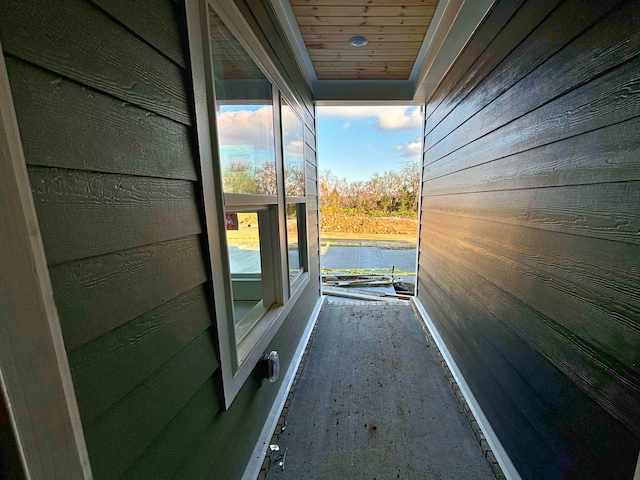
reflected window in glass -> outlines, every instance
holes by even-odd
[[[283,98],[281,105],[282,141],[284,180],[285,184],[287,237],[289,274],[290,278],[295,277],[299,272],[304,270],[306,247],[305,249],[306,229],[305,213],[306,209],[305,198],[305,172],[304,149],[304,128],[302,123],[288,103]]]

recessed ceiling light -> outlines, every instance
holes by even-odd
[[[367,38],[366,38],[362,36],[355,36],[349,39],[349,41],[350,45],[354,47],[364,47],[368,42]]]

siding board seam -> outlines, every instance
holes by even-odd
[[[574,88],[564,91],[562,94],[540,104],[535,108],[504,123],[474,139],[460,146],[440,157],[424,165],[425,169],[446,159],[455,153],[511,124],[533,113],[547,105],[571,93],[579,88],[583,87],[605,75],[619,69],[628,63],[634,62],[640,55],[640,51],[622,63],[607,69],[600,75],[595,75],[588,80],[578,85]],[[595,128],[586,128],[575,134],[563,136],[554,140],[543,143],[535,144],[531,147],[516,151],[504,156],[505,157],[539,147],[560,141],[613,125],[625,122],[638,116],[630,116],[606,124]],[[464,168],[473,168],[475,164]],[[440,178],[444,174],[433,178]],[[627,87],[625,83],[621,88]],[[568,111],[574,110],[571,107]],[[446,172],[448,174],[455,172]],[[473,115],[480,113],[480,111]]]
[[[182,121],[161,112],[149,110],[146,106],[122,98],[108,91],[100,89],[90,84],[85,83],[75,78],[59,72],[50,69],[29,59],[13,53],[9,51],[3,51],[5,58],[10,58],[16,61],[24,63],[43,71],[50,75],[56,76],[82,88],[95,92],[108,97],[119,102],[130,104],[150,114],[158,116],[189,128],[193,128],[191,122]],[[160,178],[166,178],[164,177],[157,177]],[[173,178],[175,177],[166,177]]]
[[[524,224],[515,222],[501,221],[480,216],[468,215],[464,215],[448,212],[444,214],[462,218],[466,218],[491,222],[499,224],[516,226],[524,228],[529,228],[544,231],[550,231],[561,234],[568,235],[579,236],[587,238],[596,238],[603,241],[607,241],[625,243],[633,245],[637,245],[637,243],[623,240],[602,237],[600,236],[584,234],[576,231],[570,232],[559,230],[554,230],[537,226]],[[428,208],[423,208],[423,212],[429,210]],[[444,213],[435,211],[435,213]]]
[[[466,143],[461,144],[453,150],[426,165],[430,165],[437,162],[451,154],[515,121],[576,90],[594,81],[610,72],[618,69],[631,62],[640,55],[639,51],[620,62],[609,66],[601,70],[595,75],[574,84],[569,89],[558,92],[551,96],[547,97],[544,101],[504,123],[478,137],[476,137]],[[476,116],[480,114],[493,103],[505,95],[523,80],[545,65],[545,63],[564,50],[575,41],[595,27],[602,18],[611,15],[615,13],[615,8],[600,17],[582,32],[579,36],[575,37],[552,55],[551,55],[533,69],[523,76],[506,90],[502,92],[464,121],[451,130],[442,138],[428,147],[425,152],[429,151],[434,147],[439,144]],[[425,146],[429,143],[425,141]]]
[[[122,21],[115,15],[111,13],[92,0],[86,0],[97,10],[99,11],[113,22],[130,33],[134,37],[141,42],[144,43],[156,51],[159,55],[163,56],[166,60],[171,62],[181,69],[186,70],[186,62],[180,62],[168,55],[150,41],[146,39],[135,30]]]
[[[479,80],[475,87],[469,90],[464,96],[460,97],[456,103],[433,127],[425,129],[425,138],[451,114],[455,111],[456,106],[464,101],[469,94],[470,94],[495,71],[499,68],[501,64],[519,45],[523,44],[541,23],[558,8],[561,2],[558,3],[537,25],[533,27],[529,33],[517,44],[513,46],[496,65]],[[459,85],[464,84],[467,78],[469,72],[479,59],[489,50],[494,42],[514,18],[523,8],[526,2],[523,2],[498,32],[494,36],[484,49],[475,60],[460,77],[458,81],[444,96],[441,102],[436,106],[425,120],[427,124],[429,119],[438,111],[438,109],[451,93],[457,89]],[[433,146],[440,142],[435,142]]]
[[[463,71],[459,72],[455,72],[455,63],[463,57],[477,40],[478,33],[482,31],[483,27],[487,21],[491,19],[491,16],[496,14],[496,9],[500,1],[494,3],[491,10],[476,31],[473,38],[464,48],[454,63],[447,72],[439,84],[437,85],[431,98],[436,95],[441,94],[441,90],[448,81],[449,75],[459,75],[459,78],[447,87],[446,93],[443,93],[437,104],[433,103],[431,105],[430,112],[425,112],[424,124],[425,124],[438,109],[442,103],[451,93],[468,73],[475,63],[486,51],[495,38],[505,27],[513,17],[522,7],[524,0],[519,0],[521,4],[504,22],[503,24],[487,43],[484,48],[477,53],[475,57]],[[425,129],[423,137],[428,133]]]
[[[565,141],[570,139],[579,137],[583,135],[612,127],[617,125],[626,124],[639,120],[640,120],[640,116],[634,116],[592,129],[588,129],[578,133],[557,139],[549,142],[538,144],[510,154],[493,158],[492,159],[447,172],[427,179],[422,181],[423,185],[433,181],[482,166],[488,165],[495,162],[527,152]],[[423,172],[427,172],[429,165],[425,165],[423,168]],[[601,183],[599,182],[593,182],[593,184]],[[605,183],[609,182],[601,182]]]
[[[562,187],[574,187],[600,185],[611,185],[627,183],[632,183],[640,181],[640,176],[639,178],[623,179],[619,180],[598,182],[564,183],[556,185],[523,187],[519,188],[503,188],[484,190],[468,190],[463,192],[459,192],[431,194],[427,194],[423,195],[423,198],[437,197],[441,197],[482,193],[518,191],[541,190],[547,190]],[[431,179],[424,182],[425,184],[433,180]]]

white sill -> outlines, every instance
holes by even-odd
[[[225,408],[229,408],[238,393],[251,374],[256,365],[275,336],[287,316],[300,299],[304,290],[310,281],[310,273],[301,271],[292,282],[290,298],[285,305],[271,307],[244,338],[237,347],[237,357],[243,359],[238,366],[237,371],[231,375],[231,365],[222,365],[225,403]]]

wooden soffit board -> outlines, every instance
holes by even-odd
[[[440,0],[289,0],[292,9],[318,80],[408,80]],[[364,36],[369,42],[363,47],[352,47],[348,41],[355,36]]]

